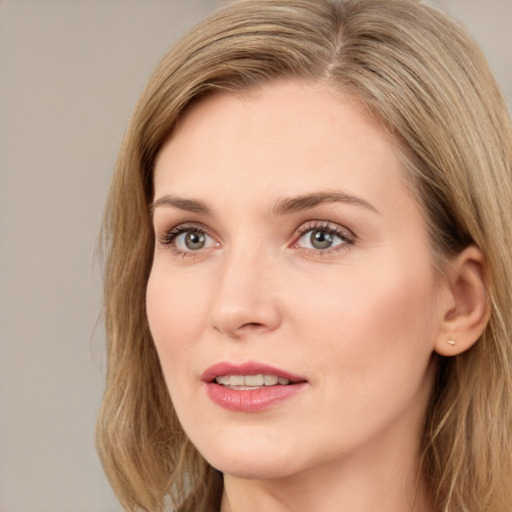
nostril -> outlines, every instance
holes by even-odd
[[[232,330],[227,330],[223,329],[218,326],[214,326],[214,329],[220,333],[226,333],[230,334],[234,337],[237,338],[241,336],[245,333],[247,334],[252,332],[256,333],[257,332],[262,332],[266,328],[263,323],[251,322],[247,322],[249,323],[244,323],[238,326]]]
[[[250,322],[240,325],[237,330],[240,332],[241,331],[247,331],[264,329],[266,328],[265,324],[256,322]]]

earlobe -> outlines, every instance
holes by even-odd
[[[471,347],[480,337],[488,323],[490,311],[487,290],[485,272],[485,259],[481,251],[473,245],[468,247],[453,260],[448,270],[447,274],[450,297],[450,306],[446,308],[442,321],[442,325],[434,347],[435,351],[442,356],[452,356],[463,352]]]

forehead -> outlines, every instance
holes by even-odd
[[[159,153],[155,168],[155,196],[161,193],[200,196],[210,199],[237,195],[242,206],[256,195],[260,199],[303,194],[315,189],[342,189],[347,193],[364,195],[378,201],[382,195],[392,196],[404,190],[402,168],[395,145],[388,134],[364,112],[363,108],[350,97],[331,91],[324,86],[299,83],[281,83],[243,95],[216,94],[197,103],[186,112],[170,138]]]

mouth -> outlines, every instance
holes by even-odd
[[[306,387],[307,379],[283,370],[264,364],[251,362],[238,365],[227,363],[219,363],[209,368],[202,374],[201,379],[206,385],[208,395],[214,403],[232,411],[243,412],[256,412],[267,408],[276,403],[295,395]]]
[[[233,388],[241,387],[256,388],[276,386],[284,386],[307,382],[306,378],[266,364],[251,361],[241,364],[236,364],[225,362],[217,363],[206,370],[201,376],[202,381],[208,383],[216,383],[223,386]]]
[[[290,385],[292,382],[286,378],[271,374],[257,374],[255,375],[227,375],[215,377],[214,381],[218,384],[233,389],[247,390],[252,389],[258,389],[263,387],[280,386]]]

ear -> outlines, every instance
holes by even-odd
[[[485,259],[481,251],[476,247],[472,245],[463,250],[451,263],[447,272],[449,301],[447,301],[440,331],[434,346],[435,351],[442,356],[452,356],[463,352],[470,348],[480,337],[488,323],[490,311],[486,287],[485,268]]]

